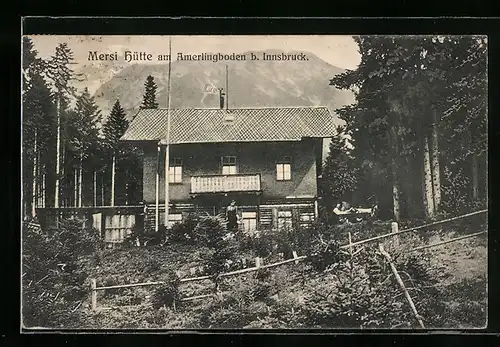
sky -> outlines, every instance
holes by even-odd
[[[175,58],[178,51],[187,54],[212,53],[242,53],[246,51],[256,50],[277,49],[285,51],[307,51],[314,54],[331,65],[346,69],[355,69],[360,61],[360,56],[357,50],[357,46],[351,36],[342,36],[338,35],[332,36],[326,35],[266,36],[256,35],[254,36],[172,36],[172,54]],[[97,51],[101,53],[121,52],[125,50],[150,53],[154,56],[161,54],[168,54],[168,36],[71,36],[49,35],[35,35],[29,36],[33,41],[36,49],[42,58],[47,58],[54,54],[55,48],[60,42],[66,42],[74,54],[75,62],[79,65],[98,63],[88,61],[89,51]],[[151,63],[158,63],[155,58]]]

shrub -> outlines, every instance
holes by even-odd
[[[365,328],[382,327],[386,328],[397,327],[414,327],[418,324],[403,295],[384,257],[378,254],[375,249],[371,248],[362,251],[354,257],[340,253],[336,255],[336,262],[329,267],[327,275],[320,282],[314,281],[307,286],[305,301],[301,308],[299,322],[305,326],[312,327]],[[437,301],[438,293],[437,289],[431,287],[438,282],[430,269],[427,258],[409,256],[399,258],[396,266],[402,278],[411,294],[420,315],[426,318],[426,323],[430,326],[436,326],[443,317],[443,306]],[[419,286],[425,286],[426,290],[419,290]]]
[[[148,256],[145,261],[143,271],[143,273],[149,275],[153,274],[157,272],[161,269],[161,265],[159,261],[155,258],[150,256]]]
[[[157,287],[152,296],[151,301],[154,308],[158,309],[162,307],[171,307],[175,304],[177,308],[180,303],[180,294],[179,290],[180,280],[178,276],[172,271],[168,271],[162,275],[161,281],[166,283]]]
[[[72,312],[74,307],[78,305],[85,299],[87,292],[87,275],[82,266],[81,258],[90,255],[99,255],[102,248],[102,243],[95,229],[82,228],[83,221],[78,219],[65,219],[60,222],[59,227],[52,230],[50,234],[38,234],[23,228],[23,256],[22,311],[23,325],[28,326],[59,327],[66,324],[71,320],[76,321],[79,317],[77,313]],[[100,260],[94,257],[95,262]]]
[[[222,222],[219,218],[215,217],[208,216],[206,217],[200,217],[198,222],[196,226],[193,231],[196,236],[196,242],[211,248],[217,248],[224,239],[226,235],[227,231]]]
[[[252,235],[247,234],[242,232],[237,233],[234,239],[238,245],[238,248],[241,253],[245,253],[252,257],[257,257],[266,258],[276,254],[282,252],[279,248],[279,236],[276,230],[264,230],[262,231],[257,231]]]
[[[121,284],[118,280],[116,276],[107,276],[103,281],[102,285],[107,287],[109,286],[113,286]],[[103,291],[103,296],[106,297],[111,297],[118,293],[119,289],[108,289]]]
[[[202,327],[223,328],[243,328],[259,317],[264,317],[268,311],[267,306],[259,297],[261,289],[261,284],[258,279],[251,275],[246,278],[237,278],[233,279],[228,292],[222,296],[215,298],[202,308],[200,315],[200,323]]]
[[[229,270],[227,265],[229,261],[233,263],[236,263],[237,246],[233,243],[226,240],[222,240],[213,248],[212,248],[206,256],[205,261],[206,271],[213,276],[212,277],[217,289],[217,287],[220,282],[219,275],[224,272]]]
[[[397,294],[397,288],[392,287],[378,279],[368,275],[365,264],[357,260],[361,257],[339,261],[328,282],[316,283],[305,299],[301,315],[304,325],[311,327],[361,328],[380,327],[391,327],[394,322],[402,318],[403,307],[402,296],[399,301],[391,299]],[[383,261],[379,257],[378,261]]]
[[[198,224],[199,220],[198,216],[194,214],[189,214],[179,223],[174,224],[171,229],[169,229],[167,234],[169,242],[176,243],[183,243],[192,244],[196,243],[197,239],[196,238],[195,229]]]
[[[159,225],[157,232],[153,229],[149,228],[144,229],[134,225],[130,234],[125,238],[124,245],[130,247],[137,246],[137,241],[139,244],[139,246],[150,246],[163,245],[166,243],[168,234],[167,229],[164,225]]]

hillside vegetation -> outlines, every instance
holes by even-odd
[[[67,221],[65,228],[47,239],[33,234],[24,241],[23,314],[25,327],[39,326],[66,329],[92,328],[133,329],[153,328],[164,329],[241,328],[409,328],[419,326],[385,259],[378,252],[377,242],[354,248],[354,257],[338,248],[350,231],[354,242],[390,231],[388,223],[360,223],[355,225],[330,227],[317,226],[312,230],[287,233],[267,232],[256,238],[247,238],[240,234],[224,241],[224,228],[213,228],[215,221],[199,221],[196,231],[209,237],[194,242],[177,238],[171,233],[166,235],[171,241],[140,247],[125,243],[121,248],[108,249],[92,238],[93,230],[82,231],[76,222]],[[398,241],[392,238],[384,240],[385,248],[391,253],[399,272],[427,328],[480,328],[486,325],[486,246],[484,238],[472,238],[414,252],[408,252],[415,247],[475,232],[485,226],[484,219],[477,218],[471,223],[455,223],[443,228],[401,235]],[[243,268],[238,261],[244,258],[250,263],[253,258],[260,255],[266,265],[278,261],[282,252],[284,258],[292,257],[287,250],[294,248],[301,255],[317,254],[309,260],[224,278],[213,277],[200,281],[179,283],[179,278],[221,273]],[[166,285],[104,290],[99,292],[97,310],[90,310],[90,279],[95,279],[98,287],[164,280]],[[68,256],[53,253],[61,238]],[[208,296],[188,301],[182,299],[207,294]],[[35,258],[41,247],[46,249],[43,256]],[[58,266],[62,261],[68,265],[62,270]],[[77,256],[77,252],[87,251],[87,255]],[[204,273],[198,272],[201,265],[205,267]],[[191,273],[191,268],[196,268],[197,273]]]

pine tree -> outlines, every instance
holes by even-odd
[[[34,47],[32,40],[27,37],[23,37],[22,56],[22,69],[23,93],[25,93],[30,87],[28,74],[31,67],[33,66],[37,59],[37,52]]]
[[[46,195],[45,189],[47,169],[51,167],[51,158],[48,153],[53,135],[53,111],[52,96],[42,73],[44,65],[33,45],[29,38],[23,37],[23,86],[22,95],[23,151],[23,205],[24,209],[23,214],[27,213],[30,209],[34,212],[34,206],[40,207],[45,203]]]
[[[56,161],[55,184],[55,197],[54,206],[59,208],[60,192],[61,166],[61,154],[62,150],[61,145],[62,140],[61,135],[61,122],[62,116],[68,103],[68,98],[70,95],[74,95],[75,89],[70,85],[70,81],[75,78],[74,73],[70,66],[70,65],[74,63],[73,53],[68,47],[67,43],[60,43],[56,48],[55,55],[51,57],[47,64],[46,74],[52,84],[55,93],[57,116],[57,128]]]
[[[125,111],[121,106],[119,100],[117,100],[114,105],[105,125],[104,123],[103,132],[107,148],[109,161],[112,163],[111,174],[111,205],[115,205],[115,195],[119,197],[123,196],[122,192],[127,184],[127,180],[119,180],[121,185],[115,188],[116,177],[117,168],[122,164],[126,164],[122,161],[127,159],[130,155],[128,147],[119,143],[120,138],[125,132],[129,124],[125,116]]]
[[[331,140],[329,153],[324,166],[321,184],[321,191],[322,197],[325,207],[331,210],[339,200],[345,199],[350,201],[357,182],[357,171],[355,167],[353,158],[349,155],[348,148],[346,144],[346,138],[343,127],[338,127],[336,135]]]
[[[91,153],[90,149],[95,149],[98,145],[98,125],[101,120],[101,112],[96,104],[94,99],[90,94],[86,87],[82,94],[77,97],[76,106],[74,111],[69,113],[66,136],[68,140],[68,148],[72,156],[75,160],[77,165],[71,169],[77,171],[76,178],[75,187],[77,187],[77,205],[82,207],[83,199],[83,186],[85,182],[83,178],[84,173],[89,174],[96,170],[96,153]],[[84,191],[91,191],[89,189]]]
[[[35,205],[35,200],[42,194],[41,189],[41,177],[42,167],[41,158],[44,162],[43,165],[47,164],[47,157],[40,153],[47,153],[48,141],[51,135],[51,118],[53,107],[50,92],[42,76],[30,76],[32,86],[23,97],[23,150],[24,154],[23,159],[23,165],[25,176],[23,181],[25,185],[30,181],[28,172],[32,172],[31,179],[33,182],[32,189],[25,189],[24,194],[24,199],[28,199],[29,195],[33,196],[31,205]]]
[[[157,86],[155,82],[154,81],[154,77],[150,75],[149,75],[146,80],[145,85],[145,91],[142,104],[140,108],[143,109],[156,109],[158,108],[158,104],[156,101],[156,96]]]
[[[103,127],[103,133],[106,140],[108,144],[111,148],[115,149],[121,137],[125,132],[129,124],[126,118],[126,114],[120,103],[117,99],[106,122]]]

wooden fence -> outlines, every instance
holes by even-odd
[[[59,220],[63,218],[78,218],[84,220],[83,227],[92,227],[99,231],[101,238],[108,243],[121,243],[132,231],[134,226],[138,223],[142,223],[143,215],[143,206],[99,206],[97,207],[74,207],[52,208],[37,208],[37,214],[41,221],[42,229],[49,229],[57,226]]]

